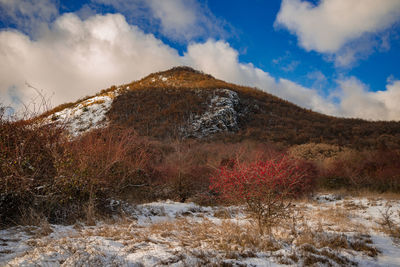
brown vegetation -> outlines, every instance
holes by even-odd
[[[387,191],[400,192],[400,152],[395,150],[375,150],[371,151],[363,151],[359,152],[355,151],[342,153],[337,159],[325,161],[321,168],[320,179],[319,181],[322,186],[329,188],[349,187],[358,190],[362,188],[383,192]]]
[[[239,143],[205,142],[198,140],[175,141],[171,143],[165,143],[139,136],[136,132],[125,128],[112,127],[93,131],[72,140],[65,138],[61,128],[50,126],[34,127],[25,121],[12,122],[2,119],[0,127],[0,210],[2,224],[19,223],[22,217],[28,215],[32,222],[37,221],[40,216],[54,222],[72,222],[77,219],[89,219],[94,216],[105,215],[117,207],[110,207],[110,199],[123,199],[138,202],[149,201],[157,199],[172,199],[178,201],[190,200],[205,204],[215,204],[217,200],[214,193],[209,190],[209,179],[220,166],[232,167],[235,161],[246,163],[268,160],[284,152],[275,146],[254,141],[243,141]],[[335,150],[335,156],[325,158],[318,153],[316,158],[298,152],[297,157],[302,168],[312,175],[317,183],[308,190],[315,190],[315,185],[319,188],[351,188],[358,190],[365,188],[370,190],[400,192],[400,153],[386,150],[372,151],[343,151],[339,152]],[[325,145],[315,145],[320,148]]]
[[[193,200],[203,203],[215,204],[215,193],[208,191],[208,179],[221,166],[230,167],[236,160],[246,163],[269,159],[287,150],[288,154],[300,160],[303,168],[312,171],[318,188],[352,188],[357,190],[366,189],[381,192],[385,191],[400,192],[400,151],[400,127],[398,122],[370,122],[361,120],[343,119],[326,116],[304,109],[254,88],[243,87],[227,83],[189,68],[179,68],[153,74],[141,80],[123,86],[124,93],[116,98],[108,115],[111,120],[110,128],[92,131],[74,139],[65,138],[62,127],[55,125],[36,125],[26,120],[15,121],[7,120],[0,111],[0,214],[2,223],[17,223],[23,214],[37,214],[30,217],[41,215],[53,221],[71,221],[85,217],[85,210],[92,214],[105,212],[110,198],[128,199],[140,202],[160,198],[168,198],[180,201]],[[180,139],[180,128],[192,115],[203,113],[213,91],[218,88],[231,89],[239,94],[241,101],[237,111],[244,116],[239,117],[240,130],[236,133],[217,134],[207,139]],[[105,94],[118,89],[114,86],[101,93]],[[64,107],[59,107],[45,114],[46,116]]]
[[[153,136],[159,138],[180,138],[179,127],[187,122],[188,117],[202,112],[207,101],[214,91],[221,88],[233,90],[238,93],[241,101],[237,111],[243,115],[239,117],[240,131],[234,134],[219,134],[214,136],[212,140],[224,140],[232,142],[236,142],[248,139],[264,142],[280,143],[286,146],[309,143],[311,142],[333,144],[340,147],[346,146],[358,149],[387,147],[394,148],[400,148],[400,123],[379,121],[374,122],[357,119],[344,119],[324,115],[305,109],[255,88],[240,86],[222,81],[187,67],[179,67],[166,71],[152,74],[139,81],[126,85],[129,89],[127,93],[122,94],[116,98],[108,115],[114,123],[132,127],[137,130],[140,135]]]

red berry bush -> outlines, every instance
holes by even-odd
[[[271,235],[271,227],[287,216],[290,210],[291,204],[290,200],[297,198],[311,190],[312,182],[309,167],[290,158],[283,156],[278,159],[275,159],[250,163],[235,162],[233,166],[224,166],[220,167],[216,174],[210,178],[210,189],[219,194],[219,197],[231,203],[240,204],[245,203],[248,211],[256,221],[258,225],[261,235],[266,230]]]

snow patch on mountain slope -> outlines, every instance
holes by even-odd
[[[121,87],[116,90],[112,91],[89,98],[77,104],[72,107],[66,108],[58,112],[56,112],[44,120],[47,123],[59,123],[64,126],[67,131],[74,137],[91,130],[99,128],[105,128],[108,124],[106,114],[111,107],[114,98],[120,94],[122,90]]]
[[[168,79],[168,77],[164,77],[163,75],[158,75],[158,77],[156,78],[153,77],[151,80],[152,83],[156,83],[154,82],[159,81],[166,82]]]
[[[182,127],[181,132],[184,137],[193,137],[202,138],[219,132],[230,131],[236,131],[239,129],[238,124],[238,113],[236,109],[240,102],[237,92],[227,89],[217,89],[212,93],[214,94],[209,103],[206,112],[200,115],[196,115],[190,118],[186,126]]]
[[[230,131],[236,131],[239,129],[238,124],[238,116],[237,107],[240,101],[237,93],[227,89],[216,89],[207,102],[207,109],[203,114],[197,115],[193,115],[188,121],[186,125],[181,128],[181,133],[184,138],[191,137],[202,138],[219,132]],[[106,114],[110,109],[114,98],[121,94],[124,88],[120,87],[117,90],[98,95],[87,99],[73,106],[54,113],[45,119],[45,123],[59,123],[64,126],[67,131],[74,137],[78,136],[91,130],[106,127],[109,123]],[[160,75],[158,78],[163,81],[167,81],[169,79]]]

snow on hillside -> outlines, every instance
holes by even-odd
[[[185,126],[181,130],[184,137],[195,137],[200,138],[223,131],[234,131],[238,130],[238,115],[236,108],[240,101],[237,93],[228,89],[216,89],[212,98],[211,99],[206,111],[203,114],[192,117]]]
[[[155,202],[136,206],[114,201],[113,205],[123,208],[126,214],[126,218],[105,222],[100,222],[95,226],[87,226],[80,224],[69,226],[52,225],[47,227],[15,227],[0,231],[0,266],[11,266],[208,266],[214,265],[235,266],[274,266],[291,265],[302,266],[306,265],[327,266],[400,266],[400,253],[399,240],[390,237],[381,226],[382,215],[388,210],[400,211],[400,200],[389,200],[378,198],[357,198],[326,195],[314,199],[296,202],[293,219],[282,223],[275,231],[272,239],[266,236],[260,236],[244,213],[242,207],[202,207],[192,203],[180,203],[169,201]],[[394,214],[393,221],[398,227],[400,223],[400,217]]]
[[[71,107],[67,108],[55,113],[48,117],[45,121],[47,123],[56,122],[60,123],[65,126],[66,130],[73,136],[77,136],[83,133],[93,129],[106,127],[108,123],[106,115],[110,108],[114,98],[121,93],[122,89],[121,87],[116,90],[112,91],[89,98]]]
[[[219,132],[228,131],[238,131],[238,118],[239,114],[236,110],[239,103],[239,98],[236,92],[226,89],[215,89],[207,104],[208,106],[206,110],[203,114],[197,115],[190,118],[186,126],[181,127],[181,133],[183,137],[193,137],[202,138]],[[110,109],[114,98],[122,92],[122,87],[117,90],[95,96],[87,99],[71,107],[62,110],[53,114],[45,119],[45,123],[49,123],[56,122],[61,123],[72,136],[77,136],[93,129],[106,127],[108,124],[106,114]],[[168,81],[168,78],[159,75],[158,79],[164,82]]]

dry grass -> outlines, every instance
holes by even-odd
[[[306,213],[306,217],[313,221],[318,223],[323,229],[327,231],[348,232],[354,232],[367,233],[370,231],[363,224],[354,219],[355,215],[354,213],[360,211],[365,210],[367,207],[357,203],[348,200],[344,200],[343,205],[327,206],[323,204],[317,204],[320,206],[316,209],[310,210]],[[305,207],[303,206],[298,206],[298,208]]]
[[[321,264],[329,266],[333,266],[333,264],[341,266],[356,266],[357,264],[356,262],[352,261],[347,258],[336,253],[329,249],[323,248],[325,249],[317,249],[313,246],[309,244],[306,244],[300,247],[300,254],[302,258],[302,265],[307,266],[318,266]]]
[[[166,222],[150,226],[149,231],[154,235],[164,237],[175,237],[183,247],[198,248],[205,246],[218,251],[222,251],[226,253],[231,252],[262,251],[277,251],[281,246],[268,237],[259,235],[259,233],[255,227],[249,224],[240,224],[234,223],[228,220],[223,220],[220,225],[205,219],[200,223],[194,222],[184,219],[180,219],[173,222]]]
[[[355,203],[354,201],[350,200],[344,200],[343,205],[342,203],[343,208],[349,212],[356,210],[364,210],[368,208],[368,207],[359,203]]]
[[[116,220],[111,220],[95,227],[89,227],[76,224],[74,228],[76,232],[61,240],[38,239],[30,244],[36,247],[35,251],[28,255],[36,257],[41,253],[47,253],[59,251],[76,260],[95,263],[101,255],[98,246],[109,240],[121,244],[121,249],[117,253],[120,259],[130,254],[151,253],[153,248],[161,249],[172,255],[160,261],[165,265],[181,262],[186,262],[189,256],[196,258],[201,265],[212,264],[225,264],[230,261],[240,261],[246,258],[257,257],[265,257],[276,262],[283,264],[306,266],[322,264],[330,266],[348,266],[355,265],[351,255],[359,257],[376,257],[380,252],[373,246],[371,237],[349,219],[354,206],[349,204],[348,208],[339,206],[330,209],[307,209],[307,198],[296,205],[292,218],[283,221],[274,228],[273,236],[260,235],[256,227],[246,219],[234,220],[238,217],[236,213],[226,207],[215,211],[213,220],[207,219],[207,213],[201,219],[197,216],[188,216],[180,217],[167,221],[141,226],[132,218],[126,217]],[[93,251],[92,258],[86,258],[85,253]]]
[[[231,211],[230,213],[228,209],[224,209],[224,208],[222,209],[218,209],[218,210],[214,212],[213,216],[217,218],[224,219],[231,219],[232,217]]]
[[[273,252],[280,249],[283,243],[294,244],[302,251],[307,253],[293,254],[288,257],[280,257],[275,255],[279,262],[284,263],[293,264],[301,259],[305,262],[319,259],[320,262],[324,261],[324,257],[340,265],[353,264],[355,263],[340,255],[341,251],[353,251],[360,252],[371,257],[377,256],[379,251],[371,245],[372,243],[370,236],[360,233],[364,231],[359,225],[353,224],[350,219],[346,219],[346,210],[339,208],[337,210],[323,216],[323,211],[317,214],[313,213],[304,213],[298,209],[295,215],[298,219],[301,215],[304,219],[302,222],[286,220],[281,223],[279,227],[275,227],[273,238],[260,235],[254,226],[249,223],[245,223],[237,224],[228,219],[223,219],[221,224],[216,224],[206,219],[201,222],[194,222],[185,218],[172,222],[165,222],[153,225],[148,228],[149,233],[153,236],[170,239],[177,240],[180,245],[189,249],[193,249],[205,247],[218,251],[240,255],[247,251],[258,252]],[[308,220],[316,221],[321,220],[317,228],[309,226]],[[340,225],[336,231],[331,231],[327,230],[334,222]],[[347,235],[339,231],[348,231],[359,233]],[[227,212],[221,212],[220,217],[229,217]],[[319,216],[318,220],[315,216]]]
[[[338,155],[346,152],[351,150],[348,148],[342,148],[337,145],[333,145],[320,143],[309,143],[305,144],[292,146],[289,150],[289,154],[294,157],[313,161],[323,161],[329,159],[333,159],[338,158]]]
[[[314,230],[306,226],[299,233],[296,239],[293,241],[300,250],[307,253],[303,254],[304,261],[311,263],[315,260],[319,261],[320,260],[325,261],[326,259],[322,259],[318,256],[324,256],[332,260],[340,265],[347,263],[352,263],[346,258],[339,255],[341,251],[346,251],[348,252],[353,251],[360,252],[371,257],[376,257],[380,251],[372,246],[372,242],[370,236],[361,234],[349,235],[339,232],[330,232],[324,231],[321,226]]]
[[[359,190],[357,194],[354,196],[360,197],[364,197],[368,199],[369,200],[377,200],[381,199],[390,200],[400,200],[400,193],[398,192],[389,192],[391,191],[385,192],[379,192],[363,189],[365,190]]]

